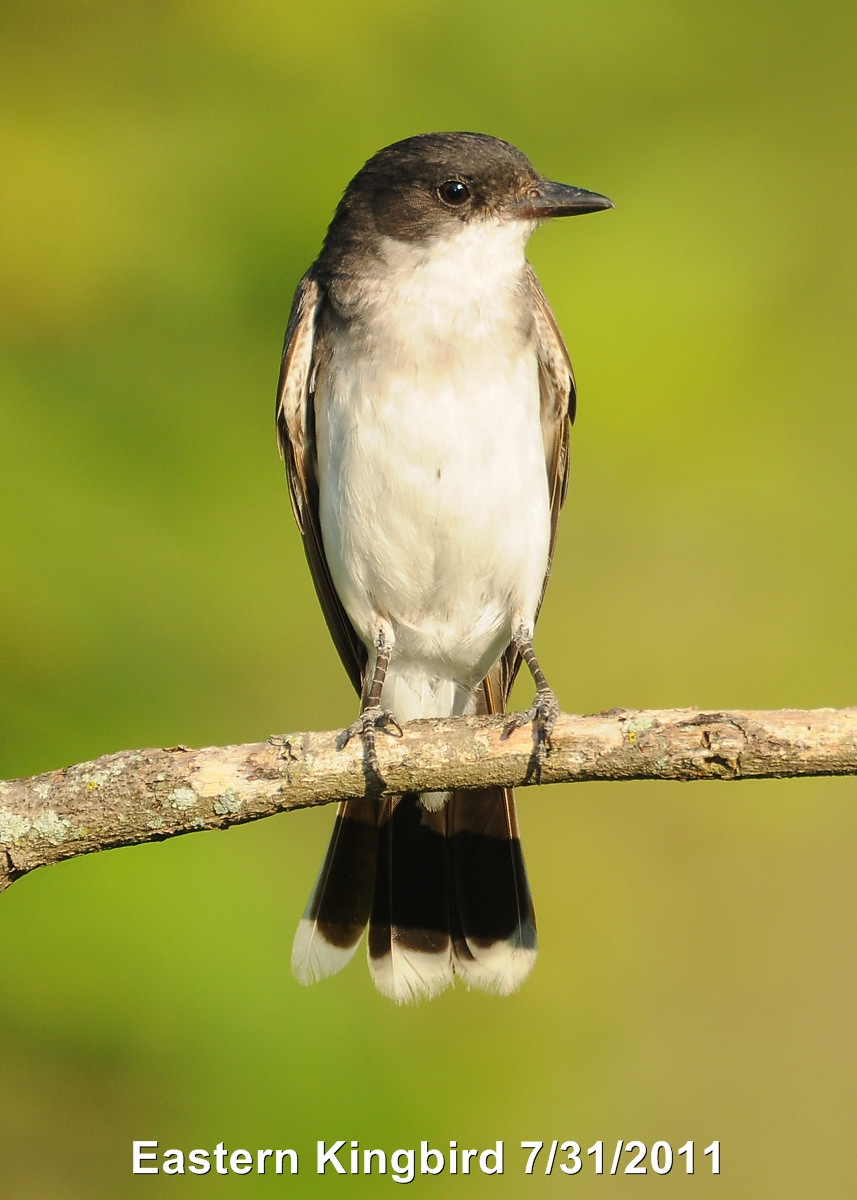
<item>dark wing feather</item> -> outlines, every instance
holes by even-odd
[[[286,332],[278,389],[276,415],[279,447],[285,460],[292,508],[300,531],[316,591],[335,646],[356,691],[360,691],[368,654],[343,609],[332,581],[324,549],[319,518],[318,480],[314,409],[317,377],[325,367],[326,343],[324,331],[325,294],[310,270],[302,279],[295,294]]]
[[[550,496],[551,526],[548,565],[539,606],[549,577],[556,539],[559,514],[567,493],[569,470],[569,433],[576,411],[576,389],[571,361],[554,315],[532,268],[527,265],[527,279],[533,303],[539,374],[541,423]],[[520,658],[513,644],[509,645],[499,665],[499,678],[495,680],[495,689],[499,686],[505,704],[520,665]]]

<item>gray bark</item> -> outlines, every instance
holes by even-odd
[[[592,716],[559,715],[550,750],[538,780],[530,729],[521,729],[504,738],[504,717],[478,717],[414,721],[399,736],[378,735],[378,750],[384,784],[369,771],[362,746],[356,741],[339,750],[337,732],[298,732],[268,742],[193,750],[183,746],[122,752],[22,780],[0,782],[0,890],[34,868],[86,853],[250,821],[278,812],[328,803],[360,795],[538,783],[647,779],[686,781],[857,774],[857,708],[840,709],[709,712],[687,709],[652,711],[617,710]]]

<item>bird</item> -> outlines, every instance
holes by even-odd
[[[568,483],[568,439],[577,401],[573,371],[556,319],[524,251],[530,236],[544,220],[613,208],[609,198],[543,178],[520,150],[502,139],[475,132],[438,132],[411,136],[377,151],[347,185],[315,262],[299,282],[288,319],[277,395],[276,422],[292,506],[319,601],[336,649],[361,702],[359,716],[341,735],[339,745],[359,738],[376,792],[340,804],[325,859],[294,938],[292,973],[306,985],[336,973],[351,959],[368,924],[369,969],[378,990],[399,1004],[433,997],[456,981],[502,996],[518,990],[536,961],[536,925],[511,788],[384,795],[377,741],[415,718],[504,713],[517,669],[525,663],[537,687],[533,706],[511,717],[504,732],[532,722],[536,767],[543,763],[560,706],[534,654],[533,639]]]

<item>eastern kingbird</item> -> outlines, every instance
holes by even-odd
[[[567,485],[569,428],[576,400],[572,366],[552,312],[524,252],[539,221],[613,207],[605,196],[543,179],[518,148],[488,135],[458,132],[414,136],[381,150],[360,170],[343,194],[318,258],[298,285],[288,322],[278,391],[277,426],[295,516],[323,611],[339,655],[361,699],[361,715],[340,740],[361,737],[368,770],[380,775],[374,737],[412,718],[502,712],[522,659],[537,685],[536,702],[506,728],[533,722],[537,761],[544,757],[559,707],[536,660],[532,641]],[[504,995],[518,988],[533,967],[537,933],[510,788],[349,800],[340,806],[325,861],[296,934],[291,966],[304,984],[338,972],[351,957],[368,922],[369,967],[378,989],[400,1003],[434,995],[460,975],[467,984]]]

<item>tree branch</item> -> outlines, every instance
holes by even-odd
[[[378,751],[386,786],[373,777],[356,740],[340,751],[336,732],[303,732],[261,743],[193,750],[183,746],[123,752],[23,780],[0,782],[0,890],[34,868],[94,851],[156,840],[205,829],[222,828],[291,809],[324,804],[360,795],[538,783],[644,779],[676,780],[769,778],[857,774],[857,708],[840,709],[710,712],[685,709],[642,712],[619,710],[592,716],[560,715],[540,780],[534,778],[533,736],[524,728],[503,739],[504,717],[471,717],[410,722],[399,737],[379,737]]]

